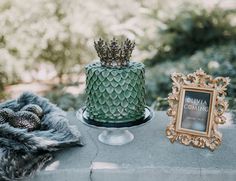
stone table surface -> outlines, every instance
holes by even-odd
[[[83,136],[86,145],[83,147],[76,147],[67,149],[56,153],[55,159],[48,164],[43,170],[39,172],[32,178],[26,179],[30,181],[85,181],[89,180],[96,181],[128,181],[132,180],[139,181],[183,181],[187,180],[196,181],[227,181],[236,181],[236,130],[235,126],[227,127],[228,126],[219,128],[223,134],[223,141],[221,146],[216,151],[212,152],[207,149],[199,149],[177,143],[171,144],[165,135],[165,129],[170,120],[167,116],[165,112],[154,112],[154,116],[151,121],[143,126],[131,129],[131,131],[136,138],[131,143],[121,146],[111,146],[100,143],[97,138],[101,130],[88,127],[77,120],[74,113],[70,112],[68,115],[71,124],[77,125]]]

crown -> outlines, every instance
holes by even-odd
[[[102,66],[111,67],[121,67],[128,66],[132,52],[135,46],[135,42],[132,42],[128,39],[127,39],[119,44],[117,40],[114,37],[110,42],[106,42],[100,38],[97,42],[95,40],[94,45],[96,50],[99,58],[100,58],[101,64]]]

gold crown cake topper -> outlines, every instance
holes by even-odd
[[[132,52],[135,46],[135,42],[130,41],[132,40],[126,39],[124,42],[118,43],[118,40],[114,38],[109,42],[111,43],[106,42],[100,38],[97,42],[95,40],[94,45],[96,50],[99,58],[100,58],[101,64],[102,66],[111,67],[118,67],[128,66]]]

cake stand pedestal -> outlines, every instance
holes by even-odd
[[[98,140],[103,143],[105,144],[112,145],[121,145],[126,144],[130,142],[134,139],[134,135],[129,131],[125,129],[126,130],[122,129],[112,130],[107,129],[109,130],[105,130],[98,136]]]
[[[90,127],[103,130],[102,133],[99,134],[98,139],[101,142],[108,145],[122,145],[126,144],[130,142],[134,139],[134,135],[128,130],[131,129],[142,126],[148,122],[152,117],[152,111],[147,106],[145,109],[145,113],[144,117],[138,120],[136,120],[132,121],[132,125],[129,121],[129,123],[116,123],[112,124],[106,123],[97,122],[89,118],[88,114],[85,107],[80,109],[76,112],[76,116],[81,122]]]

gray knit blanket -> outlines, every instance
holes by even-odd
[[[19,98],[15,100],[11,100],[0,104],[0,110],[8,108],[16,112],[20,110],[23,107],[29,104],[35,104],[41,107],[43,111],[43,115],[41,119],[41,129],[32,131],[27,131],[27,129],[16,128],[7,123],[0,124],[0,160],[0,180],[6,181],[11,180],[19,180],[26,177],[31,176],[37,171],[41,169],[46,163],[52,159],[53,152],[58,150],[73,146],[82,146],[81,137],[80,133],[77,128],[77,127],[69,125],[68,121],[66,117],[66,113],[59,108],[55,105],[51,103],[46,99],[29,92],[24,92]]]

